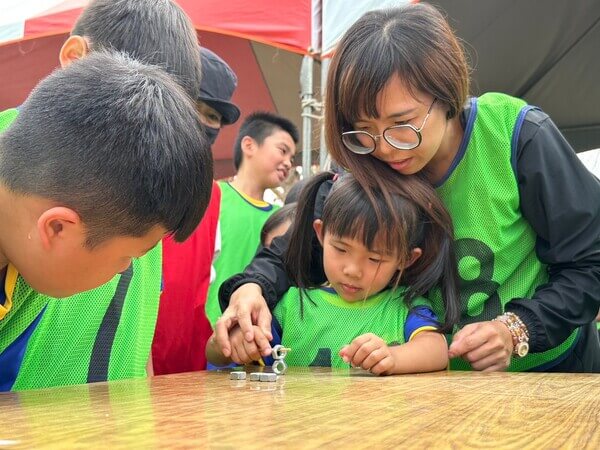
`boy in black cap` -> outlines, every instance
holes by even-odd
[[[213,183],[211,200],[206,213],[200,224],[188,240],[181,244],[168,237],[163,240],[163,288],[152,350],[152,357],[155,375],[201,370],[206,369],[205,345],[213,330],[205,315],[205,305],[208,287],[211,275],[211,265],[215,248],[217,226],[220,210],[221,193],[217,183]],[[230,67],[218,55],[205,48],[200,50],[203,74],[197,108],[211,143],[215,141],[222,126],[232,124],[238,120],[241,111],[230,100],[237,85],[237,77]]]
[[[200,94],[198,98],[198,110],[201,120],[206,126],[206,131],[211,145],[214,143],[222,126],[235,123],[240,118],[240,110],[236,105],[230,102],[230,100],[237,85],[237,77],[233,71],[226,62],[213,52],[205,48],[200,49],[203,72],[203,76],[200,88]]]

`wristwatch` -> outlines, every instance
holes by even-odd
[[[512,337],[513,345],[513,349],[512,354],[517,357],[523,357],[527,355],[529,351],[529,336],[528,329],[519,317],[515,313],[507,312],[495,318],[494,320],[501,322],[507,326]]]

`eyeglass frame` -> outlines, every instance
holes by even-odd
[[[433,106],[437,100],[435,97],[429,108],[422,124],[419,128],[415,128],[415,126],[411,124],[407,124],[393,125],[384,129],[382,133],[378,135],[373,135],[366,131],[353,131],[343,132],[341,135],[344,146],[354,154],[364,155],[368,155],[374,152],[377,147],[377,142],[379,138],[383,137],[388,144],[397,150],[406,151],[410,151],[420,146],[422,140],[422,136],[421,132],[425,125],[431,113]],[[400,148],[395,145],[386,138],[385,134],[388,130],[395,129],[399,129],[402,128],[410,128],[416,133],[418,140],[416,144],[409,148]],[[356,135],[363,134],[369,136],[372,140],[374,144],[370,151],[363,153],[357,152],[348,147],[344,141],[344,136]]]

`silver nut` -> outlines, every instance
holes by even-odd
[[[261,373],[259,372],[253,372],[255,373],[250,373],[250,381],[259,381]]]
[[[279,345],[275,345],[272,349],[272,355],[273,359],[278,360],[284,359],[286,356],[289,349],[284,347],[283,346],[278,344]]]
[[[263,382],[276,382],[277,380],[277,374],[273,373],[261,373],[260,376],[260,381]]]
[[[272,369],[275,374],[282,375],[285,373],[288,367],[284,360],[282,359],[277,359],[273,362],[272,367]]]

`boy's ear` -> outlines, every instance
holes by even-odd
[[[323,245],[323,224],[322,220],[318,219],[315,219],[313,223],[313,228],[322,247]]]
[[[409,259],[404,266],[405,267],[399,267],[399,270],[403,270],[409,267],[413,264],[421,257],[422,253],[422,249],[418,247],[417,247],[413,249],[412,248],[411,254]]]
[[[241,144],[240,142],[242,152],[245,158],[249,156],[252,156],[255,152],[257,147],[256,142],[254,139],[249,136],[244,136],[241,141]]]
[[[67,66],[71,63],[76,60],[84,57],[89,53],[89,47],[86,39],[83,36],[73,35],[66,40],[61,49],[59,53],[59,59],[60,63],[63,68]]]
[[[63,207],[53,207],[43,212],[39,217],[37,223],[37,229],[42,245],[45,250],[50,250],[57,241],[67,238],[75,237],[81,240],[83,239],[82,235],[85,235],[85,229],[78,213],[69,208]]]

